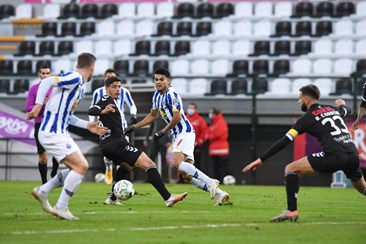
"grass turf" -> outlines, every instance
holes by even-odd
[[[188,192],[188,197],[182,202],[177,204],[172,208],[167,208],[160,196],[150,184],[134,183],[137,194],[130,200],[123,202],[124,206],[107,206],[103,204],[110,186],[100,183],[83,182],[71,201],[69,207],[73,214],[79,217],[81,221],[70,221],[60,220],[42,211],[39,203],[31,195],[31,189],[39,184],[35,182],[12,182],[0,181],[0,243],[106,243],[110,242],[119,243],[242,243],[246,242],[269,243],[365,243],[366,237],[366,198],[352,189],[337,189],[314,187],[301,187],[299,194],[299,209],[300,217],[297,222],[269,223],[269,219],[281,213],[286,205],[285,187],[273,186],[222,186],[231,196],[232,205],[213,206],[214,201],[209,199],[209,193],[203,192],[191,185],[169,184],[168,189],[174,193]],[[52,205],[56,204],[60,188],[50,194],[49,199]]]

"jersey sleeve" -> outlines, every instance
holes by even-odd
[[[179,95],[175,92],[169,92],[168,95],[168,100],[171,105],[172,109],[172,112],[180,112],[182,105],[181,106]]]
[[[58,80],[57,76],[51,76],[49,77],[48,77],[43,80],[42,81],[37,92],[37,95],[35,103],[38,104],[43,104],[45,98],[51,87],[55,87],[58,86]]]

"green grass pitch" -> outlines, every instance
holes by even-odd
[[[222,189],[231,194],[232,205],[213,206],[214,201],[209,198],[209,193],[200,190],[189,184],[167,184],[168,189],[173,193],[188,192],[188,197],[171,208],[167,208],[160,196],[150,184],[134,183],[137,194],[127,201],[123,202],[124,206],[109,206],[103,205],[110,187],[103,183],[95,183],[83,182],[70,203],[69,207],[73,214],[79,217],[80,221],[70,221],[60,220],[42,211],[39,203],[31,195],[32,188],[38,185],[38,182],[12,182],[0,181],[0,243],[189,243],[366,243],[366,198],[352,189],[335,189],[320,187],[301,187],[299,194],[299,209],[300,217],[297,222],[269,223],[269,219],[281,213],[286,205],[285,188],[280,186],[221,186]],[[50,193],[49,199],[52,205],[56,203],[60,190]]]

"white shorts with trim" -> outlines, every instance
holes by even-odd
[[[173,147],[172,152],[181,152],[186,155],[186,159],[190,159],[194,161],[194,151],[195,137],[195,133],[193,132],[189,132],[191,133],[181,133],[177,135],[173,142]]]

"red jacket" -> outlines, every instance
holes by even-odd
[[[206,134],[209,141],[209,155],[212,156],[225,156],[229,155],[228,131],[228,127],[226,122],[221,112],[215,116],[214,117],[210,126],[209,126]]]
[[[195,146],[201,147],[203,144],[206,140],[205,136],[205,132],[207,128],[207,124],[203,118],[197,113],[199,112],[196,112],[191,116],[187,114],[186,115],[186,116],[192,125],[195,131],[196,138],[195,139]]]

